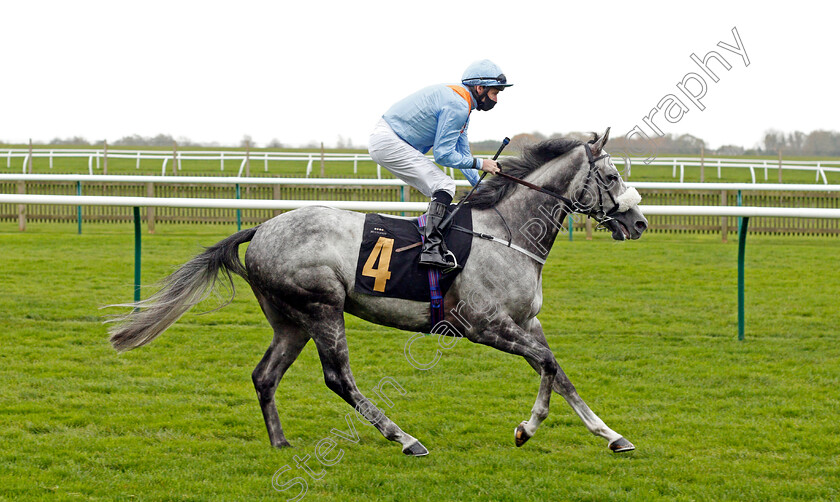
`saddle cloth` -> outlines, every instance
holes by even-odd
[[[421,230],[418,224],[418,219],[401,219],[378,214],[367,214],[365,219],[362,242],[359,250],[354,291],[364,294],[419,301],[431,301],[430,287],[429,267],[421,267],[418,262],[421,249]],[[459,266],[463,267],[469,257],[472,239],[472,234],[450,230],[454,224],[472,230],[471,209],[465,205],[456,214],[445,236],[446,245],[455,255]],[[444,295],[460,272],[460,268],[446,273],[441,269],[439,276],[439,288]],[[451,211],[456,206],[452,205],[447,209]]]

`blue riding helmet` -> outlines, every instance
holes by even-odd
[[[479,86],[477,85],[496,87],[508,87],[514,85],[507,82],[506,78],[500,67],[489,60],[485,59],[470,64],[462,75],[462,84],[469,86]]]

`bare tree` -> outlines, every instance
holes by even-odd
[[[65,139],[55,138],[51,140],[49,144],[54,145],[75,145],[90,146],[90,142],[84,138],[79,136],[75,136],[70,138]]]

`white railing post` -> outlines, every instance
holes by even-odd
[[[768,181],[768,168],[766,159],[763,163],[764,167],[764,180],[767,181]]]
[[[751,164],[749,167],[751,174],[752,179],[752,183],[756,183],[755,169],[754,168],[755,166]]]
[[[140,167],[141,155],[139,151],[137,152],[136,165],[136,169],[140,169]]]
[[[310,154],[308,158],[308,163],[306,169],[306,177],[309,177],[311,173],[313,161],[313,158],[311,154]]]
[[[717,174],[719,180],[721,177],[721,161],[719,158],[717,161]]]
[[[50,150],[49,159],[49,167],[52,171],[53,167],[53,152],[54,151]]]
[[[354,156],[353,173],[356,174],[357,174],[358,159],[358,154],[357,154],[355,155]]]
[[[683,183],[684,181],[684,164],[681,163],[680,166],[680,183]]]
[[[93,155],[89,156],[89,161],[88,166],[89,174],[93,174]]]
[[[378,163],[377,166],[377,179],[381,179],[381,167]]]
[[[162,166],[161,171],[161,176],[165,176],[166,174],[166,168],[168,161],[169,157],[167,156],[165,157],[164,157]]]
[[[7,168],[11,168],[11,161],[12,151],[10,150],[8,151],[7,160]]]
[[[177,152],[178,171],[180,171],[182,170],[182,166],[181,151]]]
[[[676,176],[677,163],[676,159],[673,159],[673,165],[672,174],[672,178],[675,178]]]
[[[264,172],[268,173],[268,163],[269,157],[268,159],[268,154],[266,151],[264,158]]]
[[[96,170],[100,170],[100,157],[98,149],[95,154],[96,158]]]
[[[224,171],[224,152],[221,152],[220,158],[221,168],[221,169],[219,170]]]

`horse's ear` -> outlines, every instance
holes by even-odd
[[[600,154],[607,142],[609,138],[610,127],[608,127],[602,137],[601,137],[591,145],[591,150],[594,156],[600,155]]]

